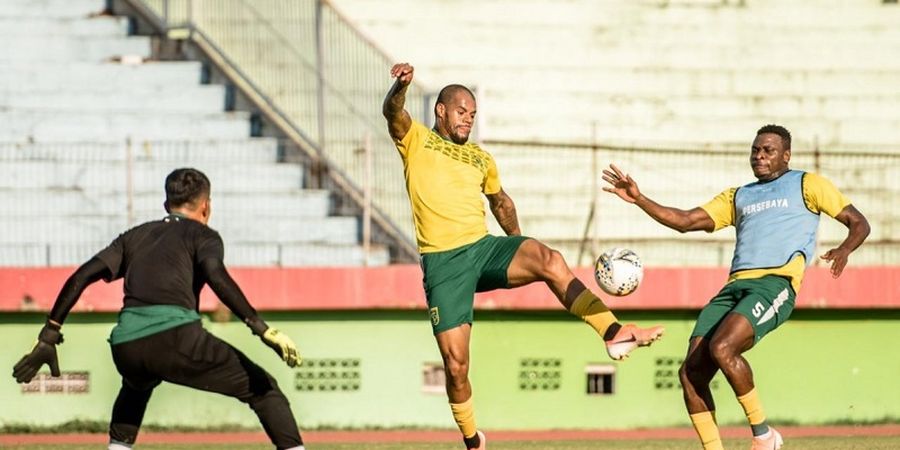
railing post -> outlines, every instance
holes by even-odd
[[[363,217],[362,224],[363,228],[362,233],[364,261],[363,265],[368,267],[371,253],[371,227],[372,205],[372,166],[373,154],[371,132],[367,131],[364,138],[364,187],[363,185],[364,193]]]
[[[325,99],[324,48],[323,11],[325,0],[316,0],[315,19],[316,62],[317,78],[317,113],[318,139],[320,148],[323,152],[326,150],[325,127]]]
[[[813,137],[813,169],[815,173],[820,174],[821,172],[821,163],[820,158],[821,158],[819,142],[819,137],[817,133]],[[815,245],[817,250],[820,247],[822,238],[822,233],[815,233],[816,239]],[[813,265],[818,267],[822,265],[822,259],[814,256],[813,261]]]
[[[126,206],[127,224],[129,228],[134,225],[135,221],[134,206],[134,177],[133,173],[134,169],[134,160],[131,136],[126,138],[126,191]]]

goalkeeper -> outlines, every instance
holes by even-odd
[[[53,376],[60,376],[55,346],[63,342],[60,330],[67,315],[87,286],[102,279],[108,282],[124,277],[124,305],[109,339],[113,359],[123,382],[111,413],[109,450],[130,449],[135,442],[149,400],[154,388],[164,381],[233,397],[249,405],[257,415],[273,444],[279,449],[303,449],[302,441],[287,399],[271,376],[239,351],[202,328],[198,312],[200,290],[208,283],[220,300],[292,368],[301,362],[295,345],[289,338],[260,319],[223,265],[224,244],[218,233],[207,226],[210,214],[210,182],[201,171],[184,167],[169,174],[165,182],[167,216],[161,220],[144,223],[122,234],[69,277],[61,290],[33,349],[15,365],[13,374],[17,382],[29,382],[46,362]]]

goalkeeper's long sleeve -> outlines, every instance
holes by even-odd
[[[98,258],[94,257],[78,268],[67,280],[60,291],[48,317],[48,319],[61,326],[68,314],[74,306],[87,286],[91,285],[95,282],[105,278],[110,278],[110,271],[106,264]]]
[[[257,311],[252,307],[240,288],[227,271],[222,260],[218,258],[207,258],[201,261],[200,267],[208,284],[221,301],[245,323],[257,319]]]

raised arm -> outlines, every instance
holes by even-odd
[[[870,226],[864,215],[851,204],[843,208],[839,214],[834,218],[848,227],[848,235],[838,247],[828,250],[821,258],[827,261],[831,261],[831,273],[834,278],[839,277],[847,263],[849,255],[864,242],[870,232]]]
[[[615,194],[627,202],[635,204],[656,221],[670,228],[682,233],[690,231],[714,231],[715,223],[706,211],[698,207],[688,210],[664,206],[659,204],[642,194],[637,184],[629,175],[625,174],[617,167],[611,164],[609,169],[604,169],[602,178],[612,187],[603,187],[604,191]]]
[[[495,194],[485,195],[488,199],[491,211],[501,227],[507,235],[512,236],[521,234],[514,203],[510,197],[502,189]]]
[[[383,115],[387,119],[389,132],[392,138],[399,141],[405,137],[412,124],[412,120],[409,114],[404,108],[406,91],[413,78],[414,67],[406,63],[402,63],[393,65],[391,72],[391,77],[396,79],[383,102]]]

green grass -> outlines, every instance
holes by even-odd
[[[586,450],[599,448],[617,450],[697,450],[700,444],[692,440],[607,440],[605,441],[533,441],[489,442],[490,450]],[[784,449],[797,450],[887,450],[900,448],[900,436],[895,437],[817,438],[788,438]],[[461,444],[445,443],[423,443],[321,444],[312,443],[306,446],[311,450],[453,450],[460,450]],[[224,444],[213,445],[203,444],[183,445],[161,444],[148,444],[134,447],[141,450],[204,450],[227,449],[264,450],[272,449],[270,445]],[[96,450],[99,446],[93,445],[17,445],[3,447],[12,450]],[[726,439],[724,443],[726,448],[745,448],[750,443],[745,440]]]

